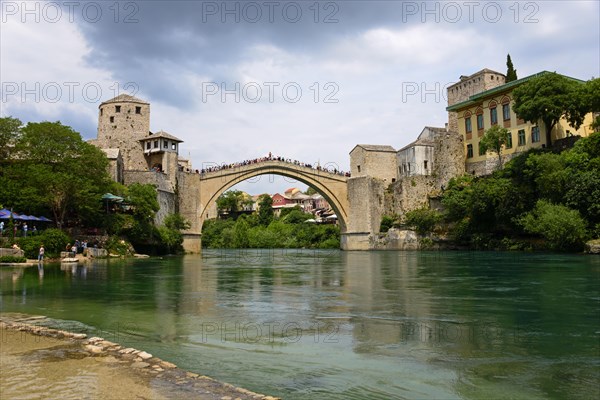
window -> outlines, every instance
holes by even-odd
[[[469,117],[465,119],[465,127],[466,133],[471,133],[472,131],[471,118]]]
[[[146,149],[149,150],[151,149],[151,142],[149,141],[147,142],[146,143]]]
[[[157,148],[159,147],[159,141],[157,140],[154,141],[154,146],[152,147]]]
[[[532,143],[536,143],[540,141],[540,137],[539,128],[538,126],[533,126],[535,127],[532,127],[531,135],[532,139]]]
[[[508,103],[502,105],[503,119],[505,121],[511,120],[510,119],[510,104]]]
[[[468,144],[467,147],[467,158],[473,158],[473,146],[472,144]]]
[[[359,164],[357,167],[359,174],[361,172],[361,168]]]
[[[526,143],[525,132],[526,131],[522,129],[518,131],[518,146],[524,146]]]
[[[102,117],[103,113],[103,108],[100,108],[100,114]]]
[[[173,142],[171,147],[172,149],[172,150],[176,151],[177,149],[177,144],[174,142]]]
[[[484,129],[483,114],[478,114],[477,117],[477,128],[478,130],[482,130]]]
[[[136,106],[135,111],[136,114],[141,114],[141,108],[140,106]]]
[[[167,140],[163,140],[163,148],[168,149],[169,145],[168,147],[168,142]]]
[[[510,131],[508,137],[507,135],[507,140],[505,144],[505,148],[508,149],[512,148],[512,134]]]
[[[115,106],[115,111],[116,113],[120,113],[121,111],[121,107],[122,106],[119,105]]]
[[[483,145],[482,147],[480,141],[478,144],[478,152],[479,156],[485,155],[486,151],[483,149]]]
[[[498,121],[497,118],[497,109],[494,105],[494,107],[490,109],[490,117],[491,123],[492,125],[496,125]]]
[[[424,169],[427,170],[428,166],[428,161],[426,160],[424,160]]]
[[[110,116],[109,121],[110,119],[110,123],[114,123],[114,116]]]

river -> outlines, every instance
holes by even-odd
[[[143,259],[101,260],[78,266],[47,264],[42,268],[0,268],[1,311],[46,315],[54,319],[58,327],[85,332],[149,352],[180,367],[259,392],[291,399],[585,399],[600,398],[600,256],[479,252],[354,252],[295,250],[206,250],[202,255]]]

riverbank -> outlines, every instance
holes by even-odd
[[[163,399],[250,400],[275,400],[277,398],[256,393],[194,373],[179,369],[176,365],[153,356],[146,352],[131,348],[126,348],[98,337],[89,338],[84,334],[49,328],[45,326],[49,321],[47,317],[13,313],[1,313],[0,320],[0,368],[3,372],[0,381],[0,393],[7,398],[29,398],[38,396],[63,399],[74,398]]]

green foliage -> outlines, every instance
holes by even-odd
[[[18,256],[10,256],[6,255],[8,256],[0,256],[0,263],[23,263],[27,262],[27,258],[26,257]]]
[[[568,215],[571,221],[564,221],[573,231],[572,235],[580,239],[585,231],[600,233],[600,133],[595,133],[588,137],[580,139],[573,148],[558,154],[545,150],[531,150],[514,158],[501,170],[486,178],[477,178],[467,175],[452,179],[443,195],[442,202],[445,208],[445,217],[452,227],[450,233],[455,240],[479,248],[485,248],[496,241],[501,249],[516,246],[504,246],[500,238],[521,236],[525,233],[538,233],[532,225],[539,220],[550,221],[547,226],[552,227],[553,222],[545,212],[552,207],[553,212]],[[548,248],[557,250],[578,249],[581,242],[572,240],[563,247],[558,246],[557,240],[553,237],[546,240]],[[531,247],[519,242],[521,248]],[[518,217],[528,215],[527,220]],[[556,226],[560,224],[562,220],[556,220]],[[583,220],[583,232],[579,227]],[[568,214],[565,210],[573,211]]]
[[[244,192],[237,190],[231,190],[222,194],[216,201],[217,207],[220,211],[224,211],[232,214],[242,210],[244,206],[251,205],[252,201]]]
[[[165,249],[169,253],[183,251],[182,245],[183,243],[183,236],[181,232],[182,230],[186,230],[190,228],[190,223],[179,214],[170,214],[165,217],[164,226],[158,227],[156,232],[157,234],[157,238],[161,242],[157,245]]]
[[[272,206],[273,202],[271,197],[267,194],[259,196],[258,205],[258,220],[260,224],[264,226],[268,226],[272,222],[273,218],[273,211]]]
[[[180,231],[183,230],[188,230],[191,226],[189,222],[184,217],[179,214],[175,213],[176,214],[170,214],[165,217],[164,222],[165,227],[171,229]]]
[[[275,219],[267,226],[260,224],[255,216],[244,215],[237,219],[215,220],[208,220],[204,222],[202,233],[202,241],[203,247],[212,248],[339,248],[340,244],[339,237],[340,231],[338,226],[328,224],[324,225],[305,223],[306,214],[293,209],[280,219]]]
[[[304,213],[299,206],[295,206],[295,207],[282,210],[280,217],[282,221],[289,223],[294,224],[302,223],[309,219],[313,219],[315,217],[309,213]]]
[[[55,258],[59,256],[61,251],[64,251],[67,244],[71,241],[69,236],[66,233],[59,229],[48,229],[43,231],[40,235],[24,237],[18,239],[18,244],[25,253],[25,256],[29,258],[37,258],[41,245],[44,245],[46,258],[47,257]]]
[[[389,231],[389,229],[393,227],[395,220],[395,218],[391,216],[385,215],[383,215],[381,220],[379,232],[381,233],[385,233]]]
[[[305,194],[311,196],[309,195],[313,195],[317,193],[317,191],[313,188],[309,186],[304,193]]]
[[[442,219],[442,215],[438,211],[429,209],[424,207],[419,209],[407,212],[405,216],[405,224],[409,226],[415,230],[419,235],[423,235],[432,232],[435,227]]]
[[[425,250],[431,249],[433,247],[434,243],[432,239],[428,237],[423,237],[419,238],[419,245],[420,249]]]
[[[134,253],[133,246],[126,240],[120,237],[116,236],[111,236],[104,245],[104,247],[110,254],[114,254],[124,256],[132,256]]]
[[[39,249],[43,243],[42,239],[39,237],[31,236],[29,237],[23,237],[18,239],[17,242],[19,246],[23,251],[27,258],[33,259],[38,257]],[[46,256],[51,257],[47,253]],[[63,248],[60,250],[64,250],[64,246]]]
[[[580,250],[587,236],[586,228],[586,224],[579,212],[562,205],[556,205],[540,199],[533,210],[519,218],[519,222],[524,228],[526,232],[544,237],[549,248],[553,250]]]
[[[133,215],[129,214],[113,213],[115,214],[109,214],[105,216],[104,225],[109,235],[124,235],[132,230],[137,223]]]
[[[498,125],[494,125],[486,131],[479,144],[480,148],[483,152],[489,151],[493,152],[497,154],[499,159],[499,170],[502,166],[502,150],[508,141],[511,134],[509,130],[505,128]]]
[[[11,146],[14,146],[18,141],[20,137],[20,128],[22,123],[19,119],[8,117],[0,118],[0,163],[3,163],[7,161],[11,158]]]
[[[0,142],[11,145],[3,148],[6,157],[0,157],[2,172],[0,176],[0,203],[9,204],[14,208],[32,214],[46,214],[51,211],[56,223],[60,226],[67,221],[80,224],[97,219],[102,210],[98,207],[101,196],[110,185],[110,179],[107,171],[108,161],[102,151],[82,140],[80,134],[58,122],[30,123],[19,129],[20,122],[11,118],[0,118]]]
[[[156,213],[160,208],[157,198],[157,191],[154,185],[134,183],[127,187],[127,200],[133,208],[133,213],[137,220],[141,222],[149,222],[153,220]]]
[[[520,118],[535,124],[542,120],[546,129],[546,144],[551,145],[551,131],[561,118],[565,117],[569,124],[576,129],[580,127],[586,114],[590,111],[591,103],[585,99],[585,86],[576,81],[556,73],[546,73],[532,78],[513,90],[513,94],[515,102],[513,109]]]
[[[507,69],[506,78],[505,82],[507,83],[518,79],[517,76],[517,72],[513,65],[510,55],[509,53],[507,56],[507,63],[506,61]]]

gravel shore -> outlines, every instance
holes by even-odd
[[[0,314],[0,391],[2,398],[89,399],[194,399],[221,400],[276,400],[276,398],[259,394],[194,373],[182,370],[173,364],[136,349],[123,347],[118,344],[97,337],[87,338],[85,334],[73,333],[40,326],[45,317],[20,314]]]

